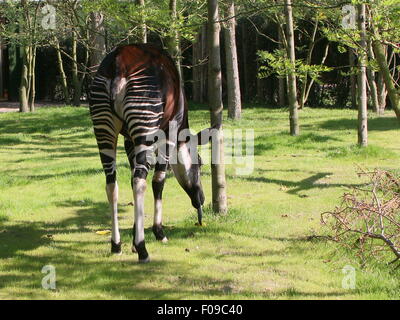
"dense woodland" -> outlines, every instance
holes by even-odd
[[[363,72],[362,63],[366,64],[368,99],[368,105],[377,112],[383,112],[389,104],[398,112],[397,82],[398,38],[397,24],[400,7],[395,0],[364,1],[364,5],[348,7],[348,1],[296,1],[291,6],[290,1],[270,0],[232,1],[218,1],[219,16],[223,96],[230,106],[240,101],[261,103],[265,107],[289,105],[291,82],[296,81],[296,99],[300,109],[304,106],[320,106],[357,107],[357,76]],[[115,1],[111,0],[89,1],[22,1],[3,1],[1,8],[2,23],[1,36],[7,46],[18,46],[22,60],[21,85],[21,111],[33,110],[36,90],[40,93],[40,97],[78,105],[86,96],[92,73],[105,54],[118,45],[140,42],[150,42],[167,49],[180,67],[188,98],[197,102],[206,102],[208,98],[207,66],[209,57],[207,19],[207,2],[202,0],[188,1],[173,0],[145,1]],[[41,79],[49,77],[46,88],[34,88],[39,75]],[[360,10],[365,10],[365,24],[360,20]],[[238,117],[237,112],[231,112],[229,116]],[[294,45],[293,56],[291,51],[292,41]],[[360,30],[365,26],[365,34]]]

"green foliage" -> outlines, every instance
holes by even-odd
[[[273,53],[268,52],[264,51],[258,51],[259,61],[264,64],[260,66],[259,71],[259,78],[265,78],[275,74],[277,77],[282,78],[286,77],[290,71],[295,73],[297,77],[301,80],[307,75],[312,79],[318,82],[322,73],[331,71],[333,69],[324,65],[309,65],[305,63],[303,59],[297,59],[295,65],[295,70],[293,70],[293,66],[288,58],[287,58],[285,50],[276,49]]]

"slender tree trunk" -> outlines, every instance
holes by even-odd
[[[281,77],[279,77],[278,81],[278,87],[279,85],[278,92],[278,103],[280,107],[284,107],[286,104],[286,95],[287,97],[286,88],[286,76],[285,78]],[[284,41],[283,37],[284,37],[283,31],[283,27],[280,23],[276,26],[278,27],[279,47],[281,49],[282,49],[286,46],[284,46]]]
[[[193,64],[192,73],[192,98],[194,102],[199,102],[200,100],[200,79],[201,69],[199,65],[201,58],[200,59],[201,53],[201,32],[199,32],[196,37],[192,44],[192,66]]]
[[[379,40],[373,40],[373,47],[377,62],[379,66],[382,77],[388,92],[389,98],[391,102],[392,107],[396,114],[398,120],[400,121],[400,99],[399,94],[395,86],[394,80],[392,78],[387,61],[387,59],[383,45],[381,44]]]
[[[90,15],[90,22],[91,28],[90,33],[90,69],[92,74],[95,74],[106,53],[105,29],[104,22],[104,17],[102,13],[98,12],[92,12]]]
[[[224,151],[224,147],[222,129],[222,114],[223,110],[222,97],[222,80],[221,69],[220,46],[220,31],[218,0],[208,0],[209,48],[209,87],[208,91],[211,114],[211,122],[213,126],[218,126],[220,132],[218,141],[213,141],[212,150],[218,154],[219,163],[211,163],[212,175],[212,201],[213,211],[219,213],[227,213],[227,207],[226,182],[225,172]]]
[[[379,102],[378,91],[376,81],[376,75],[374,70],[369,66],[368,68],[367,66],[367,74],[370,91],[371,101],[373,109],[375,113],[380,114],[380,107]],[[373,53],[371,41],[368,41],[368,58],[371,62],[374,58],[374,54]]]
[[[285,0],[285,15],[286,19],[287,41],[288,45],[287,49],[289,58],[291,63],[291,67],[289,71],[288,78],[289,98],[290,120],[290,131],[291,135],[295,136],[299,135],[299,128],[298,109],[297,92],[297,88],[295,70],[295,64],[296,60],[295,53],[294,28],[293,24],[292,5],[291,0]]]
[[[59,71],[61,78],[61,85],[64,97],[64,100],[67,105],[71,104],[70,97],[68,88],[67,77],[64,68],[64,66],[61,51],[59,42],[57,38],[58,37],[54,37],[54,40],[57,57],[57,62]]]
[[[228,117],[232,119],[237,120],[241,118],[241,102],[240,81],[239,76],[238,61],[236,41],[236,34],[235,30],[236,26],[236,22],[235,18],[231,18],[226,24],[225,31],[225,42],[226,64],[227,87],[228,95]],[[235,5],[233,0],[231,0],[228,4],[226,13],[226,17],[235,17]]]
[[[22,66],[21,79],[19,91],[20,112],[28,112],[29,110],[29,99],[28,97],[29,87],[28,83],[29,69],[28,57],[29,47],[26,46],[21,48],[22,62]]]
[[[180,43],[180,36],[177,27],[178,14],[177,13],[177,0],[170,0],[169,5],[170,14],[171,20],[171,35],[167,41],[168,45],[168,51],[174,60],[178,70],[180,78],[181,83],[182,87],[184,82],[183,83],[182,61],[182,57]]]
[[[386,107],[387,102],[387,98],[388,92],[382,75],[379,71],[378,75],[378,79],[377,84],[378,91],[379,109],[379,114],[382,115],[383,115]]]
[[[201,90],[200,95],[201,99],[200,102],[203,103],[207,100],[208,100],[208,66],[205,64],[201,66]],[[202,27],[201,39],[202,45],[201,43],[201,47],[202,53],[201,51],[202,59],[205,61],[208,56],[208,27],[205,23]]]
[[[389,66],[387,62],[386,57],[385,50],[382,44],[378,40],[374,40],[372,44],[374,51],[376,59],[378,63],[381,75],[386,86],[391,104],[393,109],[396,114],[398,120],[400,121],[400,99],[399,94],[394,83],[394,81],[390,73]]]
[[[249,98],[249,91],[250,81],[248,57],[248,46],[247,42],[248,34],[247,26],[245,22],[242,22],[241,26],[242,50],[243,61],[242,65],[243,75],[243,100],[247,101]]]
[[[355,55],[353,49],[349,47],[349,52],[348,50],[349,58],[349,64],[351,69],[350,82],[350,87],[351,103],[353,108],[355,108],[357,105],[357,81],[356,77],[353,73],[355,65]]]
[[[147,43],[147,29],[146,22],[143,16],[140,27],[140,33],[139,38],[142,43]],[[143,8],[145,5],[145,0],[136,0],[137,6],[138,4],[142,9],[143,11]]]
[[[317,34],[319,22],[318,18],[315,18],[313,31],[308,48],[307,52],[306,65],[310,65],[312,61],[312,57],[315,45],[316,34]],[[303,77],[303,83],[301,92],[300,103],[300,109],[303,109],[307,99],[306,98],[307,91],[308,87],[308,83],[309,75],[306,71]],[[310,82],[313,81],[311,78]]]
[[[72,62],[73,66],[72,67],[72,78],[74,91],[73,100],[73,105],[76,106],[80,106],[81,102],[80,102],[82,90],[81,85],[79,78],[78,58],[77,51],[77,36],[75,32],[73,32],[72,37],[72,57],[73,61]]]
[[[256,96],[258,101],[261,102],[265,101],[264,88],[264,79],[260,78],[257,74],[256,77]],[[256,46],[256,53],[260,48],[260,36],[258,33],[255,36],[256,38],[255,48]],[[256,70],[258,71],[260,68],[260,63],[258,59],[256,61]]]
[[[31,58],[32,60],[30,64],[30,76],[31,82],[30,86],[29,105],[30,112],[34,112],[35,110],[36,87],[36,71],[35,73],[36,65],[36,55],[37,51],[36,46],[31,47],[32,53]]]
[[[362,147],[366,147],[368,144],[368,125],[367,102],[367,60],[367,56],[368,48],[366,38],[366,26],[365,22],[366,16],[366,8],[365,4],[359,4],[358,7],[358,26],[360,34],[360,44],[359,56],[358,91],[358,144]]]

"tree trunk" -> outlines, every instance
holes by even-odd
[[[77,49],[77,37],[75,32],[73,32],[72,37],[72,60],[73,58],[72,65],[73,63],[72,72],[72,78],[74,91],[73,100],[73,105],[76,106],[80,106],[81,102],[80,100],[82,91],[81,84],[79,80],[79,75]]]
[[[34,112],[35,111],[35,107],[36,87],[36,75],[35,71],[36,67],[36,46],[34,46],[30,49],[32,50],[31,56],[30,69],[30,88],[29,93],[30,91],[29,98],[29,106],[30,112]]]
[[[225,42],[226,64],[227,87],[228,95],[228,117],[232,119],[237,120],[241,118],[241,100],[240,83],[238,65],[238,61],[236,41],[236,34],[235,30],[236,26],[236,22],[235,18],[231,18],[226,24],[225,31]],[[235,17],[235,5],[233,0],[231,0],[228,6],[226,13],[226,17]]]
[[[349,58],[349,63],[351,71],[350,80],[350,87],[351,103],[353,108],[355,108],[357,105],[357,83],[356,76],[353,74],[355,65],[355,55],[353,49],[349,47],[349,52],[348,50]]]
[[[369,66],[367,69],[367,73],[368,81],[370,89],[370,93],[373,110],[379,115],[380,113],[380,107],[379,102],[378,91],[376,81],[376,75],[374,70]],[[368,58],[371,62],[374,58],[374,56],[371,41],[368,41]]]
[[[224,156],[224,149],[222,129],[222,114],[223,110],[222,97],[222,80],[221,69],[220,46],[220,32],[218,0],[208,0],[208,9],[209,57],[209,87],[208,91],[211,114],[211,120],[212,126],[216,126],[220,128],[219,131],[220,133],[217,141],[213,141],[212,151],[218,154],[217,155],[218,161],[211,164],[212,174],[212,201],[213,211],[217,213],[227,213],[227,207],[226,184]],[[213,159],[215,159],[213,154]]]
[[[309,43],[307,52],[306,65],[311,65],[313,52],[314,51],[316,35],[318,30],[319,21],[318,18],[315,18],[313,32]],[[300,100],[300,109],[303,109],[307,100],[308,83],[309,75],[306,71],[303,77],[303,81]],[[314,81],[311,78],[310,82]]]
[[[195,103],[200,101],[200,69],[199,62],[200,64],[201,47],[201,43],[200,39],[201,37],[201,33],[199,32],[196,37],[192,44],[192,95],[192,99]]]
[[[61,78],[61,85],[64,97],[65,102],[68,106],[71,103],[68,88],[67,77],[64,68],[64,66],[61,51],[59,42],[57,38],[58,37],[54,37],[55,48],[56,50],[58,67]]]
[[[92,74],[95,74],[106,53],[105,29],[104,24],[104,17],[102,13],[98,12],[92,12],[90,15],[90,22],[91,26],[90,35],[90,69]]]
[[[292,6],[291,0],[285,0],[285,11],[287,39],[287,49],[289,58],[291,63],[291,67],[288,74],[289,103],[290,115],[290,132],[293,137],[299,135],[298,105],[297,96],[297,88],[295,70],[295,64],[296,60],[295,55],[294,29],[293,23]]]
[[[248,56],[248,50],[247,39],[248,35],[247,26],[245,22],[242,22],[241,28],[242,52],[243,59],[242,63],[243,77],[243,100],[248,101],[249,97],[249,91],[250,82]]]
[[[392,107],[396,114],[398,120],[400,121],[400,98],[391,75],[387,61],[387,59],[383,45],[381,44],[379,40],[373,40],[373,47],[377,62],[379,66],[382,77],[388,92],[389,98],[391,102]]]
[[[177,21],[178,17],[177,12],[177,0],[170,0],[169,6],[171,21],[171,35],[167,41],[168,51],[175,62],[177,68],[179,73],[181,83],[182,87],[183,85],[182,60],[181,50],[180,43],[180,37],[179,33],[177,29]]]
[[[140,26],[140,30],[139,39],[142,43],[147,43],[147,29],[146,22],[144,18],[143,17],[141,22]],[[145,0],[136,0],[136,4],[140,6],[143,12],[143,6],[144,7],[145,5]],[[142,12],[142,17],[143,15],[143,13]]]
[[[287,97],[286,90],[286,76],[285,78],[281,77],[279,77],[278,82],[279,89],[278,87],[278,104],[280,107],[284,107],[286,104],[286,95]],[[281,49],[285,47],[284,44],[284,38],[283,40],[284,35],[282,33],[283,26],[279,24],[276,26],[278,27],[279,47]]]
[[[358,144],[362,147],[366,147],[368,144],[368,125],[367,102],[367,60],[367,56],[368,48],[366,38],[366,26],[365,22],[366,16],[366,8],[365,4],[359,4],[358,7],[358,26],[360,34],[360,42],[359,44],[360,48],[358,56],[359,65],[358,82]]]
[[[382,115],[384,114],[387,102],[387,97],[388,91],[387,91],[385,83],[383,77],[381,73],[378,73],[378,78],[377,87],[378,91],[379,109],[379,114]]]
[[[261,102],[265,102],[264,87],[264,79],[260,78],[257,74],[256,77],[256,96],[258,101]],[[255,45],[256,49],[255,51],[257,52],[260,48],[260,36],[258,33],[254,36],[256,37]],[[257,73],[260,68],[260,63],[258,58],[256,61],[256,67]]]
[[[26,46],[21,48],[22,62],[22,68],[20,85],[19,92],[19,98],[20,106],[19,111],[22,112],[28,112],[29,110],[29,99],[28,97],[29,87],[28,83],[29,69],[28,55],[29,47]]]

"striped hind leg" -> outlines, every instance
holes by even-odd
[[[153,225],[152,230],[157,240],[164,242],[168,241],[163,232],[162,221],[162,194],[166,178],[166,174],[167,164],[163,164],[157,163],[155,166],[155,170],[152,181],[152,187],[154,199],[154,221]],[[133,189],[134,173],[134,162],[135,160],[134,145],[132,141],[126,138],[125,139],[125,149],[130,165],[132,172],[132,177],[131,184]],[[136,228],[136,226],[133,227]]]
[[[106,177],[106,192],[109,203],[111,209],[112,227],[111,248],[111,252],[115,254],[121,254],[121,242],[118,219],[118,193],[119,189],[116,177],[117,172],[116,169],[116,151],[119,131],[122,125],[120,121],[114,118],[112,127],[110,126],[107,130],[101,129],[97,131],[95,126],[96,137],[99,148],[100,157]]]
[[[111,252],[117,254],[121,254],[121,242],[118,221],[118,184],[116,178],[116,153],[118,137],[122,127],[122,122],[111,112],[107,86],[107,79],[98,76],[94,81],[91,90],[90,114],[93,122],[95,136],[97,141],[101,161],[106,177],[106,190],[107,196],[111,210],[112,222]]]
[[[166,174],[167,164],[161,164],[157,163],[155,167],[155,171],[152,182],[152,186],[154,199],[154,220],[152,230],[157,240],[164,242],[165,244],[168,240],[163,231],[162,218],[162,194],[166,178]]]
[[[134,168],[132,180],[132,186],[135,204],[134,215],[133,238],[133,245],[134,251],[138,253],[139,263],[146,263],[151,261],[145,245],[144,226],[144,202],[147,185],[146,179],[150,168],[150,164],[147,159],[147,152],[151,147],[151,143],[145,142],[141,144],[135,144]]]

